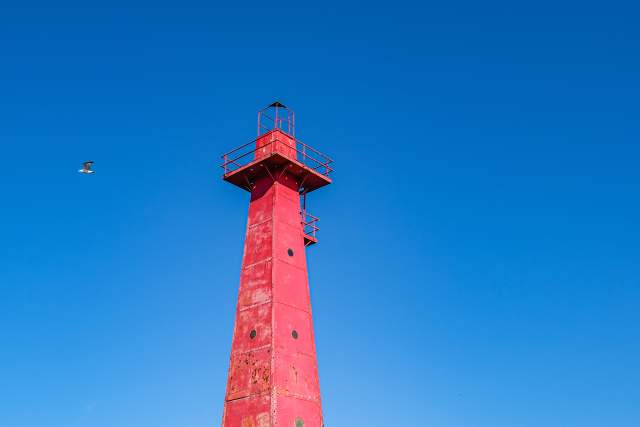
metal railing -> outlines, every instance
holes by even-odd
[[[225,175],[234,171],[250,163],[256,159],[256,152],[260,149],[260,157],[265,157],[276,152],[281,155],[290,159],[298,162],[312,170],[323,175],[328,176],[333,170],[330,165],[334,162],[331,158],[316,150],[297,139],[287,136],[288,140],[278,137],[279,132],[274,132],[274,137],[266,141],[263,136],[230,151],[221,156],[223,160],[222,166]],[[294,141],[295,146],[291,146],[291,141]],[[290,153],[295,152],[294,159]],[[278,149],[282,145],[285,149]],[[258,147],[258,139],[261,143]]]
[[[319,219],[305,211],[300,211],[303,229],[303,233],[314,240],[317,240],[316,235],[319,229],[317,225]]]
[[[295,116],[292,110],[279,108],[275,108],[275,117],[273,117],[266,112],[270,109],[268,108],[258,112],[257,132],[258,136],[262,135],[269,132],[274,129],[279,129],[294,137],[295,134]],[[280,113],[282,109],[284,114]]]

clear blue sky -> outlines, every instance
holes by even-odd
[[[246,217],[247,194],[221,181],[218,155],[255,137],[255,110],[278,98],[296,110],[299,137],[336,158],[335,184],[310,195],[310,211],[321,218],[320,244],[309,250],[310,274],[326,426],[545,427],[637,427],[640,423],[640,146],[640,12],[631,2],[443,2],[421,3],[268,2],[215,5],[213,1],[131,2],[20,2],[20,7],[2,4],[0,22],[0,427],[200,427],[220,425]],[[86,177],[75,172],[85,158],[95,160],[96,175]]]

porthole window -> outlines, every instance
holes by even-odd
[[[255,329],[251,331],[249,335],[251,339],[254,339],[256,337],[257,333]]]
[[[291,257],[294,255],[294,251],[290,248],[287,250],[287,254]]]
[[[298,332],[295,330],[293,330],[291,334],[294,339],[298,339]]]

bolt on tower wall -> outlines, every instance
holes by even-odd
[[[237,307],[223,417],[223,427],[323,427],[323,422],[309,290],[305,246],[316,243],[317,219],[306,212],[306,194],[331,182],[331,159],[294,138],[294,113],[278,101],[258,113],[258,139],[223,155],[224,180],[251,192]]]

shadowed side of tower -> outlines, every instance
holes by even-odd
[[[306,260],[305,247],[316,242],[316,219],[308,220],[309,216],[301,207],[301,196],[331,182],[329,178],[331,159],[303,144],[293,136],[293,113],[281,104],[273,105],[259,113],[258,139],[224,156],[225,179],[251,192],[240,283],[222,427],[322,427],[323,423]],[[272,120],[272,125],[260,132],[266,117]]]

